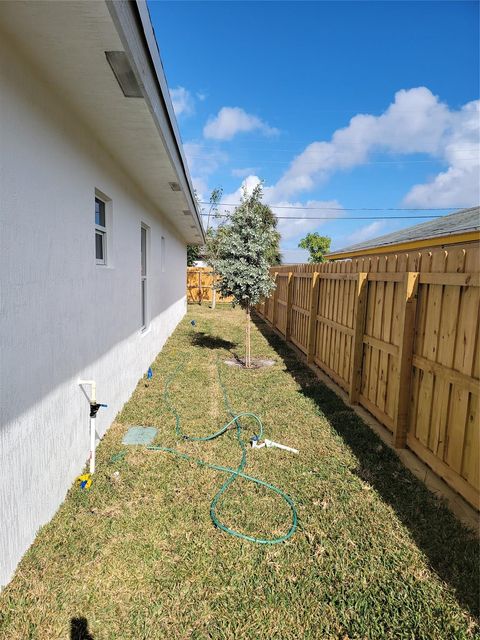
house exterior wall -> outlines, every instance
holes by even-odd
[[[1,277],[0,370],[0,587],[9,581],[20,558],[32,542],[40,526],[51,519],[76,476],[81,472],[89,453],[89,405],[78,384],[79,378],[96,380],[98,401],[107,403],[109,408],[98,411],[97,434],[103,435],[185,312],[186,244],[162,218],[76,116],[74,111],[12,44],[0,38],[0,144],[0,271]],[[108,266],[96,265],[94,242],[94,206],[95,188],[111,199],[112,218],[108,234]],[[148,305],[150,321],[148,329],[141,333],[140,230],[142,223],[149,227]],[[161,260],[162,240],[164,236],[165,256]]]

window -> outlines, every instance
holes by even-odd
[[[161,268],[161,272],[165,272],[166,255],[165,242],[165,237],[161,236],[161,253],[160,258]]]
[[[148,271],[148,228],[142,225],[141,228],[141,330],[145,331],[148,325],[148,285],[147,281]]]
[[[106,214],[106,205],[104,201],[97,197],[95,197],[95,245],[96,263],[105,265],[107,262],[107,237]]]

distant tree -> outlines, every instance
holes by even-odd
[[[233,296],[235,304],[239,304],[246,313],[246,350],[245,367],[251,368],[251,341],[250,334],[251,308],[263,297],[267,297],[275,286],[269,272],[271,251],[275,238],[275,225],[266,221],[262,201],[262,185],[257,185],[249,197],[245,190],[241,202],[235,209],[228,224],[223,226],[221,233],[217,232],[216,256],[212,261],[216,272],[220,277],[218,288],[224,297]]]
[[[329,251],[331,242],[331,238],[327,236],[322,236],[315,232],[313,233],[309,233],[302,239],[298,245],[298,247],[309,251],[309,263],[320,263],[325,261],[325,256]]]
[[[195,245],[187,245],[187,266],[194,266],[195,263],[198,259],[200,251],[200,247]]]

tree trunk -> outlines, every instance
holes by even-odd
[[[251,353],[250,346],[251,348],[250,315],[250,303],[248,303],[246,312],[247,316],[246,333],[246,349],[245,368],[251,368]]]
[[[214,271],[212,274],[212,302],[211,309],[214,310],[216,306],[216,286],[215,288],[216,282],[216,275]]]

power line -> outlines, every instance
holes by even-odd
[[[389,220],[412,219],[429,219],[441,217],[440,215],[420,215],[418,216],[355,216],[335,217],[331,216],[315,217],[289,216],[275,216],[276,219],[281,220],[301,220],[305,221],[326,220],[336,221],[351,220]],[[233,217],[232,214],[213,214],[213,219],[220,217],[229,219]],[[209,215],[205,213],[199,214],[205,217]]]
[[[289,140],[288,143],[293,143],[291,147],[275,147],[275,151],[295,151],[302,150],[314,144],[319,144],[336,145],[329,140],[319,140],[301,141]],[[461,145],[454,145],[448,146],[448,151],[478,151],[478,141],[468,142]],[[257,145],[253,144],[245,145],[235,143],[235,150],[241,149],[245,150],[260,149],[266,149],[267,145],[264,141]],[[341,148],[348,147],[369,146],[364,142],[342,141],[339,145]],[[206,151],[220,151],[219,143],[216,146],[203,143],[195,143]],[[426,154],[431,152],[425,151],[411,152],[414,153],[422,153]]]
[[[419,207],[415,208],[398,208],[386,207],[376,208],[360,207],[354,208],[325,206],[323,207],[311,207],[287,205],[273,205],[266,203],[264,203],[272,209],[290,209],[294,210],[329,211],[445,211],[456,210],[469,207],[436,207],[423,208]],[[227,207],[226,206],[236,207],[242,204],[240,201],[239,203],[219,203],[217,206]],[[210,202],[202,202],[201,200],[200,204],[205,205],[210,205]],[[427,217],[439,217],[435,215]],[[415,218],[420,216],[411,216]]]
[[[361,166],[370,165],[385,165],[389,166],[391,165],[414,164],[437,164],[442,161],[438,159],[426,159],[422,160],[396,160],[374,161],[369,161],[361,162]],[[298,157],[287,160],[269,160],[255,158],[256,166],[269,165],[291,165]],[[306,162],[302,160],[302,166],[318,166],[319,162]],[[204,160],[206,156],[198,156],[190,155],[189,158],[193,160]],[[335,158],[348,157],[347,154],[343,154],[335,153]],[[478,158],[466,157],[464,158],[456,158],[456,160],[475,160]]]

